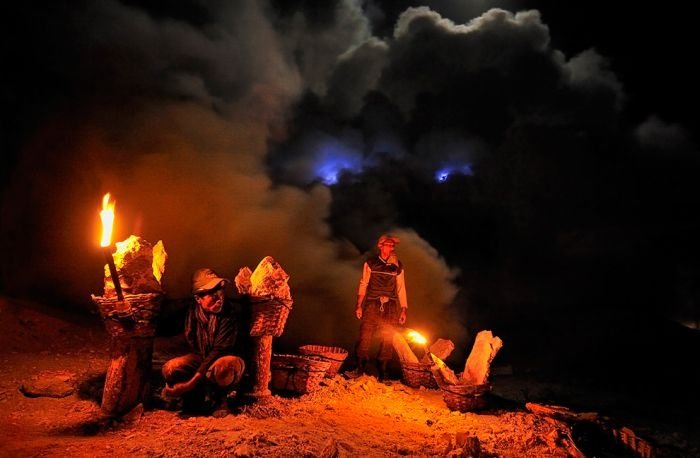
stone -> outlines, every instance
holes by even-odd
[[[430,355],[432,359],[435,364],[431,367],[431,371],[438,382],[441,380],[447,384],[456,385],[461,382],[451,369],[438,357],[431,353]]]
[[[478,332],[475,342],[467,360],[465,366],[460,383],[470,385],[480,385],[487,382],[490,372],[490,366],[498,351],[502,348],[503,342],[499,337],[493,336],[492,332],[488,330]]]
[[[275,259],[270,256],[265,256],[260,262],[251,275],[250,279],[251,285],[250,291],[252,296],[259,297],[271,297],[286,302],[292,302],[290,289],[288,283],[289,276]]]
[[[406,341],[402,334],[399,332],[394,332],[392,342],[393,347],[401,362],[418,363],[419,361],[417,357]]]
[[[64,372],[41,372],[22,384],[19,389],[25,396],[34,398],[39,397],[44,397],[61,398],[66,397],[74,393],[75,389],[72,381],[73,376]]]
[[[429,352],[432,353],[438,357],[443,360],[447,359],[453,351],[455,347],[454,343],[451,340],[439,338],[434,343],[429,346]]]
[[[246,266],[241,268],[235,278],[235,284],[239,294],[246,295],[251,295],[251,280],[252,270]]]
[[[159,241],[154,245],[138,236],[132,235],[125,240],[116,244],[116,251],[113,255],[115,265],[119,274],[119,280],[123,293],[128,294],[163,293],[161,281],[167,259],[167,255],[162,241]],[[105,264],[104,297],[115,297],[114,283],[108,266]]]

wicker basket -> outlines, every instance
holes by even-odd
[[[401,363],[402,376],[402,380],[404,384],[410,387],[415,388],[423,387],[431,389],[438,389],[438,385],[430,369],[433,364],[425,363],[414,363],[405,361]]]
[[[251,323],[250,336],[270,336],[279,337],[283,332],[286,321],[292,306],[284,302],[275,299],[261,298],[253,298],[251,301]]]
[[[312,357],[320,360],[330,362],[326,375],[330,378],[336,375],[348,355],[348,351],[340,347],[316,345],[305,345],[300,347],[299,348],[299,352],[303,355]]]
[[[287,355],[273,354],[271,362],[271,388],[280,391],[289,391],[302,394],[313,392],[319,388],[321,380],[324,378],[331,362],[321,360],[306,356],[300,355]]]
[[[473,385],[454,385],[439,383],[443,395],[443,399],[448,408],[453,411],[466,412],[480,410],[486,407],[487,402],[484,395],[491,391],[491,384]]]
[[[124,301],[120,301],[115,297],[91,296],[92,301],[97,305],[107,331],[112,337],[154,337],[156,330],[157,320],[163,295],[154,293],[146,293],[144,294],[124,294]]]

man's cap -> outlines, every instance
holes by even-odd
[[[387,242],[392,243],[395,245],[399,243],[400,241],[401,240],[397,237],[389,234],[384,234],[378,239],[377,246],[381,246]]]
[[[210,268],[200,268],[195,271],[192,277],[192,293],[195,294],[211,290],[223,284],[229,283],[230,280],[221,277]]]

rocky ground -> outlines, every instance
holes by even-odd
[[[108,359],[107,339],[97,318],[57,316],[38,306],[5,299],[0,302],[0,407],[0,456],[79,457],[125,456],[161,457],[296,456],[321,457],[352,456],[448,456],[514,457],[625,456],[655,452],[657,456],[700,456],[697,423],[663,424],[598,414],[593,421],[582,421],[581,409],[564,418],[530,412],[525,406],[526,401],[543,404],[562,401],[593,411],[612,404],[604,392],[586,392],[525,376],[505,373],[493,376],[494,392],[485,411],[465,413],[449,411],[439,390],[412,389],[396,381],[384,385],[369,375],[350,380],[340,376],[325,380],[318,392],[296,397],[273,395],[264,402],[239,406],[226,416],[187,416],[167,408],[154,397],[150,405],[116,421],[100,414],[99,399]],[[159,392],[157,366],[174,352],[180,343],[177,339],[157,338],[154,359],[153,393]],[[612,439],[616,435],[628,443],[628,448]]]

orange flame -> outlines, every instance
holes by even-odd
[[[407,338],[411,341],[420,345],[424,345],[427,343],[427,339],[422,335],[418,332],[414,330],[409,330],[406,335]]]
[[[103,197],[102,204],[102,209],[100,212],[100,216],[102,223],[102,228],[101,247],[107,247],[111,245],[111,241],[115,216],[115,203],[110,201],[110,193],[106,193]]]
[[[432,353],[429,353],[430,357],[435,364],[439,367],[442,368],[446,367],[446,365],[443,360],[438,357]]]

